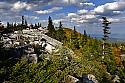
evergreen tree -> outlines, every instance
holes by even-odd
[[[40,27],[40,23],[38,23],[38,29]]]
[[[10,26],[9,22],[7,22],[7,23],[7,27],[9,30]]]
[[[25,19],[25,27],[27,27],[27,21]]]
[[[23,30],[25,28],[25,24],[23,23],[25,23],[24,18],[24,16],[22,16],[22,22],[21,26]]]
[[[24,16],[22,16],[22,25],[24,25]]]
[[[7,23],[7,28],[4,29],[3,33],[5,33],[5,34],[13,32],[13,22],[11,25],[8,21]]]
[[[74,30],[72,38],[72,42],[75,48],[79,49],[79,45],[78,36],[78,31],[77,33],[76,29],[74,25]]]
[[[35,26],[34,26],[36,30],[37,28],[38,27],[36,23],[35,22]]]
[[[112,23],[108,22],[110,21],[107,21],[106,17],[102,17],[103,21],[102,25],[103,23],[104,27],[103,25],[104,28],[103,30],[104,32],[104,38],[102,38],[103,40],[103,55],[109,52],[109,46],[107,42],[108,38],[110,37],[107,35],[111,33],[109,31],[108,33],[108,29],[110,29],[111,28],[107,26]]]
[[[62,28],[62,22],[60,20],[59,24],[59,28]]]
[[[84,37],[87,37],[87,34],[85,29],[84,32]]]
[[[60,41],[64,41],[66,38],[66,34],[64,30],[63,31],[63,27],[61,21],[59,23],[59,29],[57,31],[57,35],[56,39]]]
[[[76,27],[74,25],[74,39],[77,39],[78,37],[78,32],[76,31]]]
[[[87,40],[87,35],[86,30],[84,30],[84,34],[82,36],[83,45],[82,46],[86,44]]]
[[[48,22],[48,31],[47,35],[53,38],[56,38],[56,31],[55,31],[53,23],[51,17],[49,15]]]
[[[49,15],[48,22],[48,28],[49,32],[51,32],[55,31],[53,23],[51,17]]]

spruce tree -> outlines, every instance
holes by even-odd
[[[25,28],[24,21],[24,16],[22,16],[22,23],[21,28],[24,29]]]
[[[64,30],[63,29],[62,22],[60,20],[59,25],[59,29],[57,31],[57,35],[56,39],[60,41],[64,41],[66,37],[66,34]]]
[[[78,49],[79,49],[79,42],[78,39],[79,41],[78,36],[78,32],[76,31],[76,27],[74,25],[74,31],[72,39],[74,47]]]
[[[77,39],[78,38],[78,34],[76,30],[76,27],[74,25],[74,39]]]
[[[38,27],[36,23],[35,22],[35,26],[34,26],[36,30],[37,28]]]
[[[87,35],[86,30],[84,30],[83,39],[84,43],[88,42],[87,41]]]
[[[53,23],[51,17],[49,15],[48,22],[48,31],[47,35],[53,38],[57,37],[56,36],[55,33],[56,35],[56,31],[55,31]]]
[[[82,46],[86,45],[87,39],[87,34],[85,29],[82,36],[82,40],[81,44]]]
[[[25,28],[27,28],[27,24],[28,26],[26,19],[25,21]]]
[[[40,27],[40,23],[38,23],[38,29]]]
[[[22,16],[22,25],[24,25],[24,16]]]
[[[62,22],[60,20],[59,24],[59,28],[62,28]]]
[[[103,27],[104,27],[103,32],[104,30],[103,34],[104,33],[103,37],[104,36],[102,39],[103,41],[103,55],[107,54],[108,52],[109,54],[109,46],[107,42],[108,38],[110,37],[107,35],[111,33],[107,30],[111,28],[107,26],[112,23],[109,23],[111,22],[107,21],[106,17],[102,17],[103,21],[102,25],[103,24],[102,28]]]
[[[9,30],[10,26],[9,22],[7,22],[7,23],[7,27]]]

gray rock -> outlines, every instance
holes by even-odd
[[[28,54],[27,59],[28,59],[28,63],[32,63],[35,64],[39,61],[38,60],[37,54]]]
[[[98,81],[96,79],[94,75],[90,74],[83,74],[82,78],[84,78],[82,80],[84,81],[81,83],[98,83]]]

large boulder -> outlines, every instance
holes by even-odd
[[[95,77],[94,75],[90,74],[83,74],[82,79],[82,83],[98,83],[98,82]]]

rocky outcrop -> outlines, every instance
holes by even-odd
[[[83,74],[82,79],[82,83],[98,83],[98,82],[95,77],[94,75],[90,74]]]

